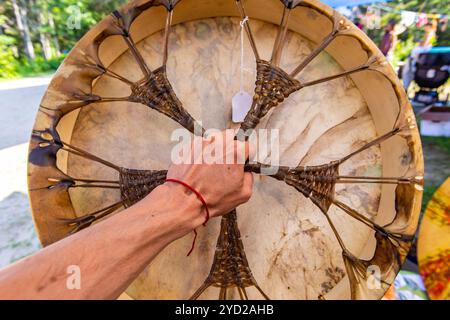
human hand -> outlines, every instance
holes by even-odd
[[[248,142],[235,141],[233,137],[222,132],[214,135],[208,140],[196,137],[190,147],[190,164],[174,164],[170,166],[167,177],[169,179],[175,179],[183,182],[191,186],[202,195],[207,204],[211,218],[226,214],[238,206],[248,201],[252,195],[253,179],[252,174],[244,172],[244,162],[246,161],[237,161],[239,152],[245,152],[245,157],[240,157],[244,160],[248,158],[249,154],[249,147]],[[184,194],[189,195],[195,198],[197,197],[187,188],[172,182],[166,182],[166,185],[183,189]],[[211,148],[216,146],[214,157],[216,161],[212,163],[207,159]],[[202,152],[193,152],[197,148]],[[221,146],[224,151],[220,154]],[[199,199],[194,200],[201,204]]]

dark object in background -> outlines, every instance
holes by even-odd
[[[416,94],[414,98],[415,102],[423,103],[429,105],[439,102],[439,96],[438,89],[447,82],[450,76],[450,47],[438,47],[432,49],[428,52],[420,54],[416,64],[416,70],[414,79],[421,89]],[[447,101],[445,101],[445,105]]]

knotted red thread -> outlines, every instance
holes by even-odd
[[[180,180],[176,179],[166,179],[165,183],[166,182],[170,182],[175,183],[182,185],[186,188],[193,192],[202,203],[205,208],[206,213],[206,217],[205,221],[203,224],[204,228],[205,227],[210,218],[210,215],[208,207],[206,202],[203,196],[194,188],[188,184]],[[194,237],[191,249],[190,250],[186,256],[190,256],[194,249],[198,233],[197,232],[195,228],[194,231]]]

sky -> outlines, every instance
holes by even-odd
[[[366,0],[321,0],[322,2],[327,4],[333,7],[348,6],[354,6],[359,5],[377,3],[382,2],[386,2],[388,1]]]

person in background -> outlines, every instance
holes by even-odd
[[[354,23],[358,28],[362,30],[364,27],[364,26],[359,18],[355,18]]]
[[[416,70],[415,65],[418,58],[420,54],[426,52],[433,47],[433,45],[437,40],[437,34],[438,24],[437,20],[433,20],[426,23],[424,27],[425,32],[422,40],[418,44],[412,51],[402,72],[402,79],[405,90],[408,92],[409,87],[414,78],[414,75]]]
[[[447,40],[446,44],[447,42],[448,44],[450,39],[447,32],[447,35],[446,33],[448,26],[449,17],[448,16],[444,16],[439,19],[436,34],[437,40],[440,42]]]
[[[397,36],[395,31],[396,27],[396,22],[393,20],[391,20],[386,27],[384,35],[380,44],[379,47],[382,53],[386,56],[389,61],[391,61],[394,49],[395,49],[397,42]]]
[[[437,20],[432,20],[426,24],[424,29],[425,31],[424,37],[420,44],[421,47],[429,47],[433,46],[437,39],[437,32],[438,24]]]

